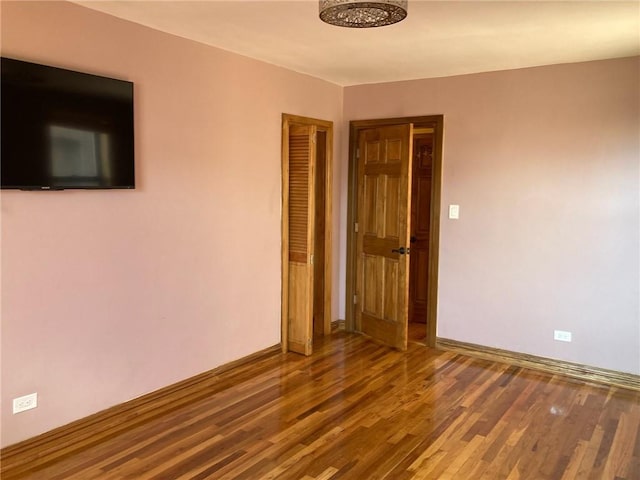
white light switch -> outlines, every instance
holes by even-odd
[[[459,219],[459,205],[450,205],[449,208],[449,218],[452,219]]]

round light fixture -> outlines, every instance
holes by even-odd
[[[366,28],[390,25],[402,21],[407,15],[407,0],[385,0],[369,1],[347,0],[320,0],[319,5],[320,19],[328,24],[345,27],[358,28]]]

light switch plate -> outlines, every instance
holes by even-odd
[[[449,205],[449,218],[452,219],[459,219],[459,205]]]

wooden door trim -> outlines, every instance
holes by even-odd
[[[325,190],[324,279],[324,308],[323,329],[325,335],[329,335],[331,331],[332,291],[332,249],[333,228],[332,217],[333,181],[332,177],[333,165],[333,122],[283,113],[282,117],[281,172],[281,189],[282,194],[281,211],[282,216],[281,227],[281,347],[283,352],[288,351],[288,333],[289,275],[288,271],[289,257],[289,221],[288,217],[289,205],[289,128],[291,124],[315,126],[317,131],[322,131],[326,133]],[[315,196],[315,186],[313,194]]]
[[[356,289],[356,238],[354,227],[358,213],[357,208],[358,199],[357,168],[358,164],[356,156],[360,132],[365,129],[402,124],[413,123],[415,128],[426,127],[434,128],[433,178],[430,229],[428,296],[428,316],[426,344],[434,348],[436,344],[437,321],[438,279],[440,224],[440,216],[442,177],[443,126],[444,120],[444,115],[432,115],[383,119],[356,120],[350,122],[349,141],[347,233],[346,297],[345,302],[345,330],[354,332],[359,326],[355,325],[354,296]]]

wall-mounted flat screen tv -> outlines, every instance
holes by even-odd
[[[1,133],[0,181],[2,189],[45,190],[82,189],[135,189],[133,98],[133,86],[131,82],[67,70],[3,57],[1,61],[0,117]]]

